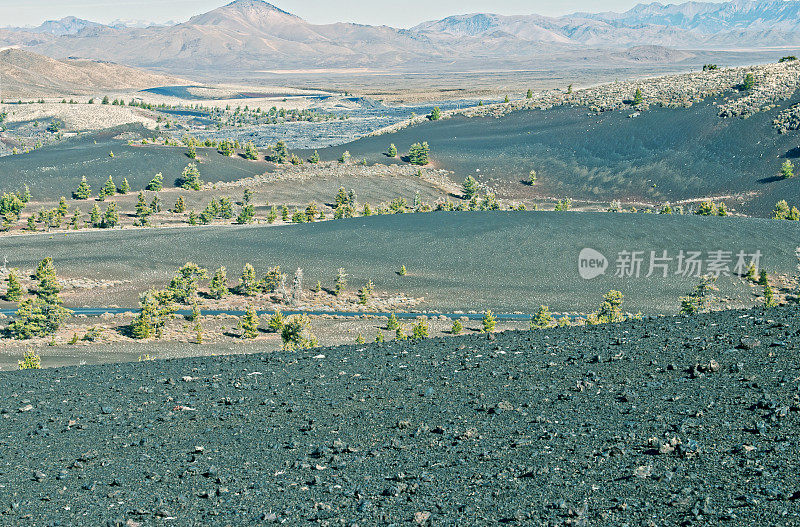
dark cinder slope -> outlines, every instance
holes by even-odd
[[[156,173],[163,173],[165,186],[171,187],[187,165],[191,162],[197,163],[202,179],[207,182],[232,181],[264,173],[268,163],[248,161],[238,156],[230,158],[218,154],[215,149],[199,149],[200,161],[195,161],[186,157],[186,150],[182,148],[148,146],[144,147],[129,146],[125,140],[116,139],[122,132],[131,131],[147,136],[153,133],[133,125],[90,134],[38,149],[23,155],[0,157],[0,192],[16,192],[27,184],[36,200],[56,200],[62,196],[69,197],[81,181],[81,176],[86,176],[95,194],[111,175],[118,185],[126,177],[134,190],[142,190]]]
[[[677,276],[679,251],[700,251],[705,261],[712,251],[728,251],[732,271],[739,251],[764,253],[760,264],[771,273],[795,273],[794,249],[800,245],[800,226],[795,222],[737,218],[598,213],[514,212],[435,213],[370,217],[282,227],[260,226],[199,227],[174,229],[149,229],[0,238],[0,256],[8,254],[9,266],[32,270],[43,257],[52,256],[62,277],[88,276],[132,281],[122,292],[92,291],[90,306],[137,306],[138,293],[152,286],[165,287],[177,268],[189,261],[210,269],[226,266],[232,283],[236,282],[245,263],[250,262],[261,272],[276,264],[289,271],[304,268],[306,283],[331,286],[337,269],[343,266],[350,276],[350,286],[354,291],[372,278],[378,291],[398,291],[427,299],[424,308],[442,310],[484,310],[533,312],[543,303],[555,311],[596,311],[603,295],[613,288],[626,294],[626,309],[648,313],[676,313],[680,297],[694,289],[699,278]],[[578,255],[587,246],[603,253],[610,263],[606,274],[588,282],[578,274]],[[721,295],[748,302],[761,290],[747,285],[737,277],[721,277]],[[619,252],[636,250],[642,260],[640,278],[614,277]],[[672,259],[666,279],[658,268],[648,279],[651,250],[660,257],[666,249]],[[402,264],[409,270],[405,278],[395,274]]]
[[[653,108],[634,118],[628,118],[629,112],[611,112],[587,115],[587,108],[558,107],[553,109],[516,112],[500,118],[458,118],[422,124],[390,135],[366,138],[331,150],[326,155],[331,158],[347,148],[354,156],[379,161],[391,141],[403,152],[416,141],[429,141],[435,164],[454,171],[459,179],[472,175],[504,196],[520,198],[542,195],[592,200],[639,199],[657,203],[713,196],[740,195],[743,201],[728,197],[728,204],[747,214],[768,216],[777,201],[784,199],[800,205],[800,179],[783,181],[776,178],[783,161],[800,157],[796,132],[781,135],[773,128],[772,121],[780,110],[800,100],[796,97],[770,111],[757,114],[748,119],[720,118],[711,100],[686,109]],[[523,183],[532,168],[538,172],[538,185],[532,188]]]
[[[532,525],[797,525],[800,521],[800,400],[798,396],[800,329],[796,307],[768,311],[727,312],[690,319],[670,318],[591,328],[500,334],[493,341],[480,336],[235,357],[216,357],[0,374],[0,434],[3,453],[0,523],[11,525],[219,525],[325,524]]]

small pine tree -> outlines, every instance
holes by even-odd
[[[184,213],[186,209],[185,201],[183,197],[184,196],[179,196],[173,208],[173,212],[177,214]]]
[[[780,176],[783,179],[790,179],[795,177],[794,170],[794,164],[788,159],[781,165]]]
[[[526,98],[527,99],[529,100],[533,98],[533,93],[532,89],[529,88],[527,91]]]
[[[633,106],[637,106],[642,104],[644,99],[643,98],[643,94],[640,88],[637,87],[637,88],[634,95],[633,102]]]
[[[429,160],[430,148],[427,142],[415,143],[410,147],[408,156],[411,164],[422,166],[429,164]]]
[[[347,286],[347,275],[344,268],[339,268],[335,280],[335,293],[336,297],[341,296],[345,293]]]
[[[363,334],[359,332],[355,340],[355,344],[360,345],[362,345],[366,343],[365,338]]]
[[[379,330],[376,336],[375,341],[376,343],[380,344],[385,342],[385,338],[382,331]]]
[[[253,223],[255,214],[255,207],[252,205],[245,205],[242,209],[236,220],[237,223],[241,225]]]
[[[465,199],[469,200],[473,198],[478,195],[479,189],[479,184],[472,176],[468,176],[464,181],[462,188],[464,200]]]
[[[6,279],[7,288],[6,286],[5,300],[9,302],[18,302],[22,299],[23,290],[18,271],[15,269],[11,269]]]
[[[308,158],[309,163],[314,164],[318,164],[320,161],[320,157],[317,150],[315,150],[313,154]]]
[[[755,79],[753,73],[748,72],[745,76],[742,85],[743,90],[750,91],[754,88],[755,84]]]
[[[127,178],[124,178],[122,184],[119,189],[119,194],[124,195],[125,195],[130,192],[131,188]]]
[[[769,308],[777,306],[777,302],[774,296],[773,290],[770,284],[768,282],[763,286],[764,298],[764,307]]]
[[[398,154],[398,151],[395,145],[393,143],[389,146],[387,154],[389,158],[396,158]]]
[[[549,327],[553,322],[553,317],[550,311],[548,306],[541,305],[539,309],[532,319],[530,325],[531,329],[543,329]]]
[[[161,173],[157,173],[150,181],[146,187],[146,190],[151,191],[158,192],[163,189],[163,176]]]
[[[103,201],[107,197],[115,195],[117,191],[117,188],[113,180],[113,176],[109,176],[105,184],[101,189],[98,195],[98,200]]]
[[[202,324],[198,321],[195,325],[194,327],[195,337],[195,343],[199,345],[203,344],[204,337],[204,333]]]
[[[396,331],[400,326],[399,322],[395,314],[391,313],[387,323],[386,329],[389,331]]]
[[[252,305],[247,307],[246,313],[240,322],[240,326],[243,332],[241,337],[244,339],[255,339],[258,335],[258,327],[260,323],[260,319]]]
[[[214,274],[209,284],[210,296],[215,299],[221,299],[230,294],[227,279],[226,268],[221,266]]]
[[[430,120],[432,121],[436,121],[441,119],[442,115],[441,110],[437,105],[436,107],[434,107],[430,116]]]
[[[87,181],[86,177],[84,175],[77,189],[73,193],[73,198],[79,200],[87,200],[91,195],[91,188]]]
[[[116,203],[109,203],[103,215],[101,226],[103,228],[113,228],[119,225],[119,215],[118,208]]]
[[[100,228],[102,224],[102,215],[99,207],[96,203],[92,209],[91,208],[90,215],[90,223],[92,227],[96,228]]]
[[[764,286],[769,285],[769,276],[766,270],[767,269],[762,269],[760,274],[760,278],[759,279],[758,284]]]
[[[405,265],[401,265],[401,267],[398,273],[399,276],[406,276],[407,274],[407,270]]]
[[[484,333],[491,333],[495,331],[496,325],[496,319],[491,310],[487,310],[484,314],[482,322],[482,328]]]
[[[451,330],[451,334],[456,335],[460,335],[463,331],[463,326],[460,320],[456,319],[453,323]]]
[[[247,296],[255,296],[259,289],[257,280],[255,270],[251,264],[247,263],[244,268],[240,281],[239,287],[238,289],[240,294]]]
[[[195,163],[191,163],[186,166],[177,182],[179,187],[189,190],[200,191],[203,185],[197,165]]]

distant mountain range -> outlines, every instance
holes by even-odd
[[[46,23],[37,28],[0,29],[0,46],[19,46],[54,58],[75,57],[97,59],[185,74],[200,71],[252,71],[332,68],[411,69],[483,67],[529,67],[541,60],[598,60],[670,62],[684,60],[689,54],[674,50],[753,50],[800,46],[800,0],[735,0],[727,3],[641,4],[624,13],[578,13],[562,17],[532,15],[506,16],[491,14],[458,15],[424,23],[410,29],[342,23],[315,25],[262,0],[239,0],[176,25],[137,27],[98,24],[73,17]]]

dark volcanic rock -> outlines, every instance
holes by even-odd
[[[208,525],[291,524],[348,525],[486,525],[504,523],[529,525],[800,525],[800,377],[798,308],[783,307],[769,311],[728,312],[689,318],[657,318],[606,326],[497,334],[492,342],[480,335],[370,346],[348,346],[324,350],[325,359],[311,359],[321,352],[214,357],[0,374],[0,392],[6,412],[0,422],[1,525]],[[786,343],[777,347],[753,345],[756,341]]]

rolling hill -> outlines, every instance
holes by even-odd
[[[2,89],[2,96],[6,98],[21,98],[94,94],[99,90],[111,90],[142,89],[150,87],[186,83],[176,78],[144,71],[109,62],[84,59],[67,59],[57,60],[21,49],[10,48],[0,50],[0,76],[3,80]]]

